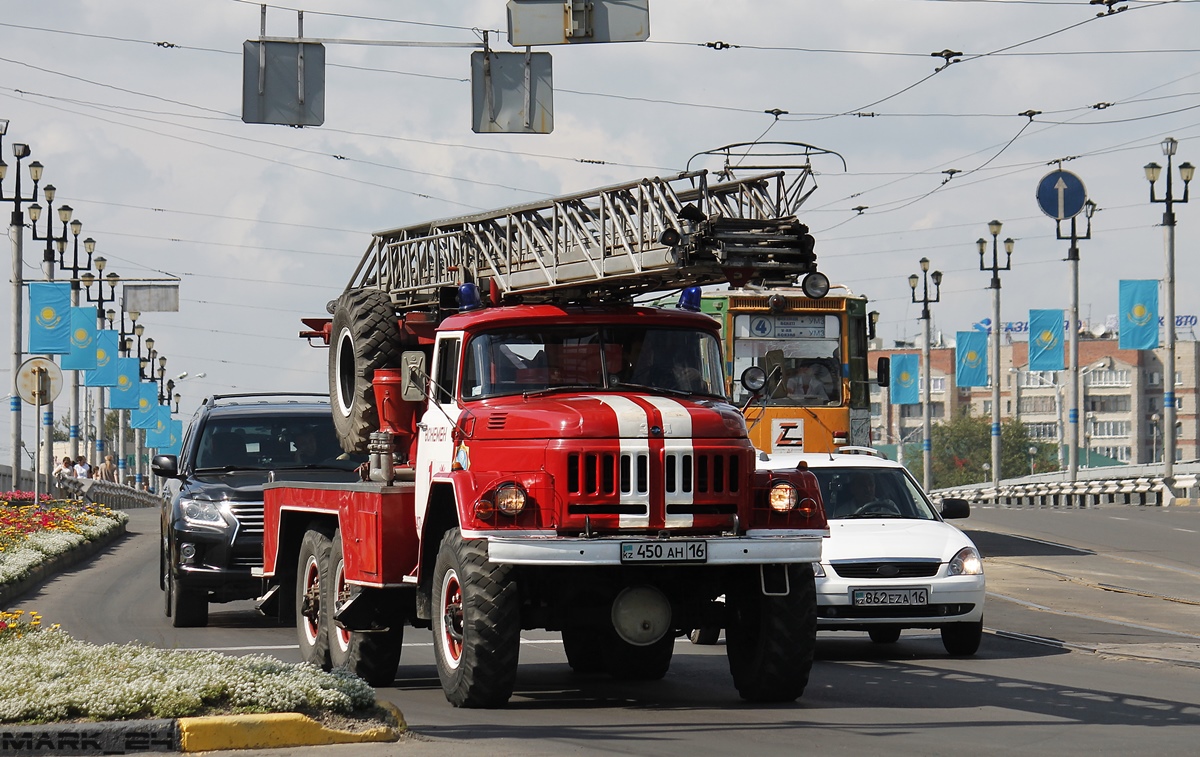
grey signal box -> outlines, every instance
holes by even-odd
[[[515,47],[563,44],[645,41],[649,38],[649,0],[509,0],[507,5],[508,19],[508,43]]]
[[[298,126],[318,126],[323,124],[325,93],[325,48],[320,43],[264,42],[249,40],[244,43],[243,109],[242,120],[246,123],[272,124]]]

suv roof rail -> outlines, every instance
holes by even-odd
[[[201,404],[211,406],[216,405],[219,400],[224,404],[237,404],[236,400],[258,398],[262,399],[269,398],[318,398],[328,402],[330,396],[326,393],[308,392],[259,392],[255,393],[215,394],[204,399]]]

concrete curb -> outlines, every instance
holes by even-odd
[[[397,726],[383,726],[360,732],[344,731],[325,727],[308,717],[293,713],[203,717],[170,719],[35,725],[0,725],[0,754],[111,755],[208,751],[230,749],[279,748],[337,744],[397,741],[407,729],[402,713],[389,702],[378,702],[379,706],[389,711],[396,721]]]
[[[10,603],[41,584],[58,573],[90,558],[126,534],[127,524],[122,522],[118,527],[106,535],[83,543],[67,552],[44,561],[31,568],[27,576],[18,581],[0,585],[0,609],[6,609]]]
[[[278,748],[340,744],[396,741],[408,729],[403,714],[391,703],[380,701],[378,705],[390,712],[398,724],[394,727],[385,726],[358,732],[339,730],[325,727],[306,716],[293,713],[268,714],[249,716],[221,716],[178,719],[179,752],[198,752],[233,749]]]

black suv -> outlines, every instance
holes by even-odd
[[[255,574],[262,565],[263,485],[272,480],[327,481],[359,481],[356,469],[366,457],[343,453],[335,434],[331,409],[326,394],[217,394],[206,399],[193,417],[181,443],[180,455],[155,455],[151,470],[166,481],[161,521],[160,586],[166,593],[166,613],[177,627],[207,625],[209,602],[225,602],[259,597],[263,592],[263,580]]]

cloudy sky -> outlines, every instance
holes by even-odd
[[[554,130],[550,135],[484,135],[471,132],[470,49],[487,30],[492,48],[507,52],[505,0],[313,0],[269,7],[267,35],[295,36],[299,8],[308,38],[419,42],[422,46],[327,45],[325,125],[300,129],[241,122],[242,44],[259,35],[260,5],[238,0],[6,0],[0,22],[0,117],[11,121],[3,147],[10,170],[3,192],[13,193],[12,142],[28,142],[63,204],[70,204],[112,271],[126,278],[181,277],[179,313],[147,313],[142,320],[168,362],[167,375],[207,373],[180,383],[184,419],[205,394],[233,391],[325,391],[326,355],[296,338],[302,316],[317,315],[344,288],[374,231],[683,170],[694,154],[727,144],[760,140],[805,143],[837,154],[815,159],[817,188],[800,213],[816,234],[820,267],[831,279],[873,299],[885,340],[913,338],[921,328],[906,280],[923,256],[945,274],[941,303],[933,306],[934,328],[951,336],[990,314],[989,277],[980,270],[975,244],[995,218],[1015,241],[1011,271],[1002,275],[1003,319],[1025,321],[1029,309],[1068,306],[1067,246],[1034,200],[1037,182],[1059,164],[1080,176],[1100,209],[1081,248],[1081,316],[1099,324],[1116,312],[1117,280],[1164,275],[1163,205],[1151,206],[1143,164],[1165,161],[1159,143],[1168,135],[1180,140],[1176,161],[1200,162],[1200,2],[1091,2],[1080,0],[650,0],[650,40],[642,43],[544,47],[553,56]],[[1200,197],[1178,208],[1178,312],[1199,314]],[[26,236],[24,277],[39,280],[41,244]],[[0,287],[0,312],[10,313],[11,287]],[[9,444],[6,414],[0,448]],[[23,420],[32,440],[33,412]]]

